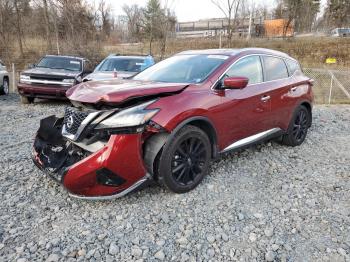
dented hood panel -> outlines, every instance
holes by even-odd
[[[85,79],[89,81],[97,81],[108,80],[112,80],[115,78],[121,79],[125,78],[130,77],[136,74],[138,72],[126,72],[118,71],[116,72],[117,76],[115,77],[113,71],[96,71],[98,72],[94,72],[86,76]]]
[[[83,103],[98,103],[102,102],[111,103],[120,103],[135,98],[156,95],[160,95],[170,93],[179,92],[188,86],[188,84],[174,83],[168,83],[148,82],[128,80],[122,80],[117,79],[113,80],[85,82],[69,89],[66,94],[69,99]]]

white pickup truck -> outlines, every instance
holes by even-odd
[[[2,94],[7,95],[9,92],[9,75],[6,69],[6,66],[0,60],[0,94]]]

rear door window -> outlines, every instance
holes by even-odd
[[[243,58],[234,64],[232,66],[225,75],[225,79],[227,77],[245,77],[249,79],[249,84],[254,84],[261,83],[263,80],[263,74],[260,57],[258,56],[251,56]]]
[[[288,78],[288,71],[285,62],[280,58],[267,56],[263,56],[264,65],[265,73],[265,80],[267,81],[271,81],[281,79]]]

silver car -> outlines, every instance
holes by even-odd
[[[5,94],[6,96],[9,92],[9,75],[6,69],[6,66],[0,60],[0,94]]]

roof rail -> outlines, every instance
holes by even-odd
[[[113,53],[108,56],[152,56],[149,54],[131,54],[133,53],[128,54],[114,53]]]
[[[60,55],[54,54],[47,54],[44,56],[52,56],[65,57],[69,57],[82,59],[86,59],[85,57],[77,55],[78,54],[58,54]]]

